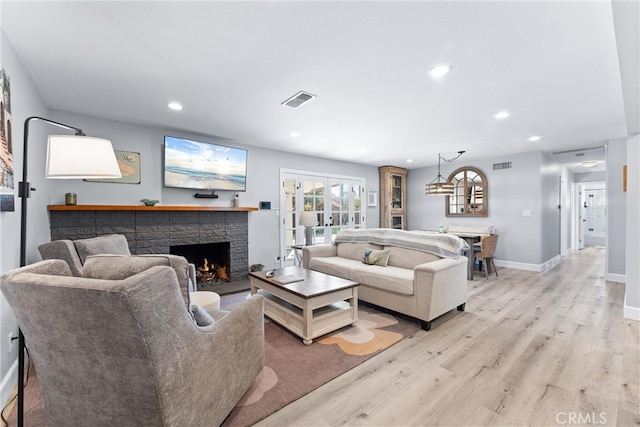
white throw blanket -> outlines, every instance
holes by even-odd
[[[385,228],[377,228],[373,229],[345,229],[339,232],[333,243],[350,242],[368,242],[383,245],[389,245],[422,251],[449,258],[455,258],[459,257],[462,251],[469,249],[469,245],[462,239],[457,236],[450,234],[425,231],[409,231]]]

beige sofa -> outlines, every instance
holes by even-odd
[[[355,281],[361,284],[358,290],[358,299],[420,320],[423,329],[429,330],[433,319],[455,308],[460,311],[464,310],[467,297],[467,258],[460,255],[462,251],[468,249],[468,243],[454,235],[416,231],[408,231],[389,229],[370,229],[366,230],[343,230],[336,236],[335,243],[303,247],[303,267]],[[368,249],[388,251],[388,262],[386,266],[364,264],[363,260],[364,252]]]

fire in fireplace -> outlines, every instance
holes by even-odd
[[[219,243],[211,243],[170,246],[170,253],[176,255],[184,256],[188,261],[196,266],[196,278],[198,286],[202,287],[231,281],[230,266],[230,242],[221,242]]]

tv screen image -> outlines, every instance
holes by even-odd
[[[171,187],[210,190],[246,191],[247,150],[169,136],[165,136],[164,147],[164,186]]]

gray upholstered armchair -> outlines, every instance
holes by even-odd
[[[44,401],[47,424],[52,426],[89,425],[95,426],[132,425],[177,426],[215,426],[221,424],[261,371],[264,357],[263,300],[255,295],[205,328],[197,326],[185,306],[174,269],[169,266],[156,266],[119,280],[107,280],[73,276],[67,263],[60,260],[47,260],[17,269],[1,277],[0,287],[17,318],[36,368]]]
[[[122,255],[131,255],[127,239],[123,234],[108,234],[92,238],[73,240],[63,239],[41,244],[38,249],[43,260],[52,259],[62,259],[68,263],[71,271],[74,276],[82,276],[83,267],[88,257],[101,254]],[[196,291],[195,265],[187,263],[188,291],[192,292]]]

